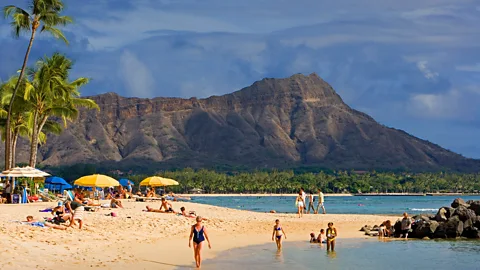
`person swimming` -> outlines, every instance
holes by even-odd
[[[196,261],[196,267],[199,268],[201,267],[202,258],[201,256],[201,252],[203,245],[203,243],[206,239],[208,243],[208,246],[211,250],[211,245],[210,241],[208,237],[207,230],[202,224],[203,219],[201,216],[197,216],[196,219],[196,224],[195,224],[191,226],[191,230],[189,238],[189,247],[193,246],[192,245],[192,241],[193,239],[193,244],[195,263]]]
[[[283,236],[284,236],[286,240],[286,235],[284,231],[282,226],[280,224],[279,218],[275,220],[275,224],[273,227],[272,241],[275,241],[277,246],[277,248],[279,251],[282,247],[282,240]]]

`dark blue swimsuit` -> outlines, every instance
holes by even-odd
[[[197,231],[195,224],[194,227],[194,231],[193,242],[196,242],[194,243],[199,244],[205,240],[204,233],[204,227],[201,228],[200,231]]]

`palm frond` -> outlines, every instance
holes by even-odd
[[[68,46],[69,42],[61,30],[52,26],[44,25],[41,30],[41,32],[47,32],[51,34],[51,35],[57,39],[62,39],[60,40],[64,41]]]
[[[15,37],[19,37],[20,36],[22,32],[26,32],[30,31],[31,23],[31,15],[26,11],[20,8],[13,5],[8,5],[3,8],[3,12],[6,19],[10,17],[12,20],[10,24],[12,28]]]
[[[93,100],[92,99],[80,98],[72,98],[72,102],[75,107],[81,107],[89,109],[95,109],[99,111],[100,109],[100,108],[97,103]]]

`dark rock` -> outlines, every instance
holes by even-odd
[[[394,229],[394,237],[396,237],[396,238],[400,237],[401,233],[401,221],[399,220],[397,220],[393,227]]]
[[[436,221],[426,221],[422,220],[418,222],[417,222],[415,227],[410,235],[408,236],[416,238],[432,237],[436,230],[439,225],[440,224]]]
[[[460,198],[456,198],[452,203],[451,206],[452,208],[456,208],[460,206],[464,206],[468,207],[469,206],[464,200]]]
[[[455,211],[453,215],[456,216],[458,216],[461,221],[465,221],[469,219],[475,219],[476,217],[476,215],[474,211],[470,209],[469,210],[466,206],[460,205]]]
[[[474,224],[476,220],[476,216],[475,218],[471,219],[473,218],[468,219],[462,222],[465,224],[463,224],[464,230],[466,230],[475,226],[472,224]]]
[[[473,200],[469,200],[465,202],[470,205],[474,202],[476,201]]]
[[[458,216],[454,216],[450,218],[445,222],[439,223],[439,225],[435,231],[434,236],[436,238],[455,238],[461,236],[463,232],[463,222],[460,220]]]
[[[480,201],[474,201],[470,203],[469,209],[473,210],[477,216],[480,216]]]
[[[465,229],[464,230],[462,236],[469,238],[478,239],[480,238],[480,230],[478,228],[474,227],[470,227]]]
[[[435,217],[435,220],[439,222],[446,221],[448,220],[447,213],[447,209],[449,208],[443,207],[439,209]]]

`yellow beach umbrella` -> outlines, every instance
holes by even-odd
[[[100,188],[107,187],[118,186],[120,185],[118,181],[111,177],[105,175],[95,174],[94,175],[90,175],[82,177],[78,179],[74,182],[74,185],[92,187],[102,187]]]
[[[176,185],[178,185],[180,184],[176,181],[172,179],[160,177],[158,176],[152,176],[154,177],[149,177],[140,182],[140,186],[144,186],[161,187]]]

